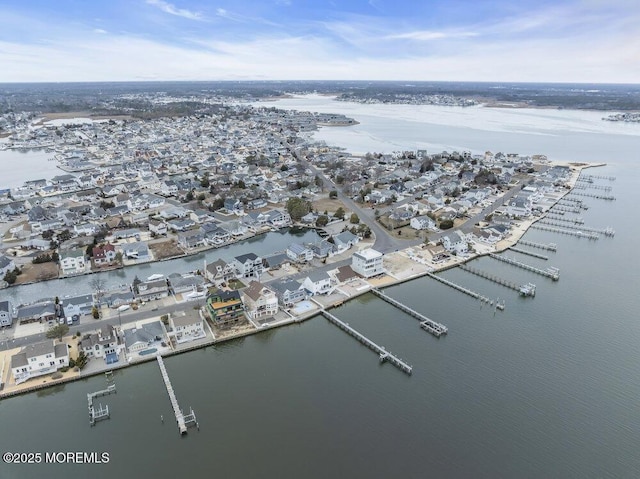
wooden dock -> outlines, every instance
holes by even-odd
[[[373,288],[371,291],[372,293],[388,303],[396,307],[404,312],[420,321],[420,327],[433,335],[437,337],[448,333],[448,328],[442,324],[432,320],[394,299],[385,294],[377,288]]]
[[[522,245],[529,246],[536,248],[550,251],[555,252],[557,251],[557,245],[554,243],[550,243],[546,244],[523,240],[522,239],[518,241],[518,244]]]
[[[453,288],[478,300],[485,303],[492,305],[495,303],[491,300],[485,296],[479,294],[471,290],[446,279],[429,272],[427,272],[426,275],[431,278]],[[505,302],[499,302],[496,298],[495,304],[496,308],[500,310],[504,310],[505,306]]]
[[[87,394],[90,426],[94,426],[97,421],[108,419],[110,418],[110,413],[108,405],[99,404],[97,410],[94,404],[94,398],[117,393],[116,386],[113,381],[112,372],[110,371],[104,374],[106,375],[108,385],[106,389]]]
[[[555,281],[559,281],[559,269],[554,267],[550,267],[545,270],[523,263],[517,260],[512,258],[506,257],[492,253],[488,254],[492,258],[520,268],[525,270],[530,271],[543,276],[548,277]]]
[[[535,297],[536,284],[530,283],[519,285],[484,271],[473,268],[465,264],[461,264],[459,268],[465,271],[496,283],[516,291],[521,295]]]
[[[532,225],[531,228],[546,231],[575,236],[592,240],[599,240],[599,235],[592,233],[586,233],[580,230],[573,230],[565,228],[558,228],[541,224],[539,222]]]
[[[157,355],[157,360],[170,400],[176,419],[179,431],[181,435],[187,433],[187,427],[190,425],[197,425],[197,421],[192,408],[189,415],[185,416],[180,408],[163,361],[161,355]]]
[[[412,373],[412,367],[405,363],[390,352],[386,351],[384,347],[378,345],[333,315],[322,309],[321,313],[325,318],[338,327],[378,354],[381,362],[388,362],[392,364],[402,371],[409,375]]]
[[[557,222],[557,220],[552,221],[548,220],[542,220],[538,223],[553,226],[557,226],[573,230],[585,231],[591,233],[602,234],[611,237],[615,236],[615,232],[612,227],[602,228],[594,228],[588,227],[581,225],[568,225]]]
[[[550,257],[541,254],[522,249],[519,248],[515,246],[512,246],[508,249],[515,252],[533,257],[544,260],[548,260],[549,258]]]

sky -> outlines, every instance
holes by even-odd
[[[1,0],[0,5],[0,82],[134,81],[157,80],[377,80],[620,83],[640,83],[640,0],[88,0]]]

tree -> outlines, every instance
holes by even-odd
[[[316,186],[320,187],[322,192],[324,189],[324,182],[320,175],[316,175],[314,181]]]
[[[138,287],[142,282],[138,277],[136,274],[132,283],[133,290],[137,295],[139,292]]]
[[[46,337],[50,339],[58,339],[61,341],[63,336],[65,336],[69,331],[69,326],[66,324],[57,324],[49,329],[46,333]]]
[[[71,239],[71,232],[70,234],[69,230],[65,229],[57,235],[57,239],[59,242],[63,242],[68,240]]]
[[[200,182],[200,186],[204,188],[209,188],[210,186],[210,182],[208,176],[204,176]]]
[[[280,169],[280,171],[284,172],[289,170],[288,166],[286,164],[283,164]]]
[[[337,190],[331,190],[329,194],[329,198],[332,199],[336,199],[338,197],[338,193]]]
[[[356,213],[352,213],[350,219],[350,223],[353,224],[357,224],[361,221]]]
[[[105,292],[105,281],[98,275],[93,275],[93,277],[89,283],[91,287],[95,294],[96,299],[99,306],[104,290]]]
[[[300,219],[311,211],[311,203],[308,201],[301,198],[293,197],[288,199],[286,205],[286,209],[293,221],[299,221]]]
[[[78,358],[74,361],[74,365],[80,369],[83,369],[86,365],[89,359],[86,355],[84,351],[81,350],[79,353]]]
[[[325,215],[319,215],[316,221],[316,226],[321,227],[323,227],[327,225],[328,223],[328,217]]]
[[[53,238],[54,234],[53,230],[49,229],[42,233],[42,236],[44,240],[50,240]]]
[[[441,221],[439,227],[440,229],[444,230],[452,228],[454,223],[453,220],[446,219]]]
[[[334,216],[335,218],[344,219],[345,215],[345,210],[341,207],[339,207],[334,214]]]
[[[98,308],[95,306],[92,307],[92,311],[91,313],[93,318],[95,319],[99,319],[100,314]]]
[[[194,195],[193,191],[190,191],[186,194],[185,199],[188,202],[193,201],[194,197]]]
[[[7,271],[3,279],[6,282],[11,285],[12,284],[14,284],[17,278],[17,273],[16,275],[15,271]]]

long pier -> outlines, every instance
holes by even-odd
[[[581,231],[577,231],[569,229],[560,228],[556,228],[549,226],[544,225],[539,222],[532,225],[531,228],[546,231],[576,236],[578,237],[587,238],[591,240],[598,240],[599,238],[598,234],[588,233],[584,233]]]
[[[573,213],[577,214],[582,213],[580,209],[576,207],[570,207],[570,206],[555,204],[550,211],[565,213],[565,212],[569,213]]]
[[[611,186],[598,185],[588,184],[577,184],[573,187],[576,189],[580,189],[582,190],[587,189],[602,190],[608,192],[612,190]]]
[[[546,220],[542,220],[538,223],[542,224],[554,226],[558,226],[569,229],[582,231],[586,231],[592,233],[603,234],[606,236],[615,236],[615,231],[611,227],[603,228],[592,228],[581,225],[569,225],[561,224],[556,221]]]
[[[513,265],[525,270],[530,271],[543,276],[548,277],[555,281],[559,281],[559,268],[551,267],[545,270],[523,263],[515,259],[498,255],[490,252],[489,256],[494,259],[504,262],[508,264]]]
[[[590,197],[598,199],[609,200],[615,200],[616,198],[612,195],[608,194],[608,195],[603,194],[591,193],[572,191],[571,194],[577,196]]]
[[[536,248],[550,251],[555,252],[557,251],[557,245],[554,243],[546,243],[548,244],[534,242],[521,239],[518,242],[519,246],[520,245],[530,246]]]
[[[584,224],[584,220],[580,217],[576,218],[569,218],[564,216],[564,215],[553,214],[549,214],[545,217],[548,219],[553,220],[560,222],[575,224]]]
[[[473,291],[446,279],[436,275],[430,272],[427,272],[426,275],[431,278],[455,289],[476,299],[489,304],[493,305],[493,301],[487,297]],[[504,300],[501,304],[497,299],[495,303],[497,309],[504,310],[505,305]]]
[[[162,358],[161,355],[157,355],[157,360],[170,400],[176,419],[179,431],[181,435],[187,433],[187,427],[190,425],[197,425],[195,414],[191,408],[190,414],[185,416],[180,408],[177,400]]]
[[[447,334],[448,328],[442,324],[434,321],[385,294],[377,288],[373,288],[371,291],[372,293],[388,303],[396,307],[404,312],[420,321],[420,326],[428,332],[437,337],[439,337],[444,334]]]
[[[550,257],[544,255],[526,250],[524,250],[514,246],[509,247],[510,250],[518,253],[523,254],[540,259],[544,260],[548,260],[549,258]]]
[[[584,181],[587,181],[595,179],[602,179],[611,181],[615,181],[617,177],[611,176],[594,175],[588,174],[581,174],[578,179],[579,181],[584,178]]]
[[[536,285],[532,283],[527,283],[522,285],[518,285],[514,283],[484,271],[473,268],[465,264],[461,264],[459,267],[464,271],[465,271],[496,283],[516,291],[523,296],[535,296]]]
[[[375,352],[379,355],[380,362],[389,362],[405,373],[411,375],[413,368],[390,352],[386,351],[384,347],[378,345],[351,327],[347,324],[325,310],[322,310],[321,313],[326,319],[356,339],[367,347]]]

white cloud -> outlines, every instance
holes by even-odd
[[[185,9],[178,8],[174,5],[163,0],[146,0],[146,3],[153,6],[158,8],[164,12],[173,15],[181,17],[192,20],[203,20],[204,18],[201,13],[192,11]]]
[[[94,33],[101,34],[107,34],[108,32],[106,30],[97,28],[93,30]]]
[[[428,30],[424,31],[414,31],[405,33],[389,35],[384,38],[389,39],[405,39],[419,41],[429,41],[443,39],[462,38],[466,38],[478,36],[477,32],[463,31],[456,32],[454,31],[449,32],[447,31],[431,31]]]

